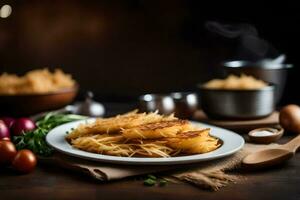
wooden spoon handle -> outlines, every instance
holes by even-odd
[[[300,146],[300,135],[299,135],[287,143],[283,145],[282,146],[282,147],[291,151],[296,152],[297,150]]]

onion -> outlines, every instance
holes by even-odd
[[[36,128],[35,124],[31,119],[27,118],[20,118],[16,120],[12,127],[12,131],[13,135],[17,136],[21,135],[26,132],[30,131]]]
[[[16,120],[14,118],[10,117],[3,117],[1,118],[0,119],[0,120],[4,121],[4,122],[8,128],[11,128],[14,123]]]
[[[4,138],[10,138],[10,134],[9,130],[4,121],[0,120],[0,140],[2,140]]]
[[[280,124],[285,130],[300,134],[300,107],[297,105],[291,104],[282,108],[280,112],[279,118]]]

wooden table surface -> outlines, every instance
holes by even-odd
[[[58,199],[68,200],[85,199],[95,199],[99,200],[106,199],[130,200],[139,199],[147,200],[172,199],[185,199],[189,200],[196,199],[211,200],[209,199],[224,200],[239,200],[250,199],[255,200],[266,199],[279,200],[283,199],[300,200],[300,154],[297,154],[291,161],[281,166],[271,169],[258,172],[242,173],[243,180],[237,183],[229,185],[217,192],[205,191],[191,185],[184,183],[168,183],[168,185],[163,187],[148,187],[143,185],[143,181],[134,179],[134,178],[106,183],[101,183],[98,181],[55,166],[39,165],[33,173],[25,175],[17,175],[9,169],[0,169],[0,200],[17,199],[47,199],[51,200]],[[290,137],[285,137],[284,140],[290,139]]]

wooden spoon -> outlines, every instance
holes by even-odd
[[[293,157],[297,150],[300,146],[300,135],[299,135],[293,139],[289,142],[283,145],[278,146],[277,148],[260,151],[249,155],[244,158],[242,162],[243,166],[245,167],[254,169],[259,168],[263,168],[279,164],[283,162],[288,160]]]

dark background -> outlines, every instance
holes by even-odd
[[[32,69],[46,67],[50,68],[61,67],[65,71],[71,73],[80,84],[82,92],[89,90],[93,90],[100,101],[124,101],[133,100],[140,94],[151,92],[165,92],[189,90],[194,90],[197,83],[203,82],[220,75],[221,67],[219,62],[232,58],[235,53],[235,45],[209,33],[203,26],[206,21],[211,20],[228,23],[250,23],[256,27],[260,36],[268,41],[282,53],[286,54],[289,62],[296,66],[291,71],[286,89],[281,104],[292,103],[300,103],[300,96],[294,86],[299,86],[298,53],[299,35],[299,7],[296,1],[273,2],[269,3],[250,1],[242,1],[235,3],[216,1],[184,0],[116,0],[82,1],[74,0],[65,1],[45,0],[41,1],[25,0],[0,1],[0,6],[7,4],[12,5],[12,15],[4,19],[0,18],[0,72],[8,72],[21,74]]]

